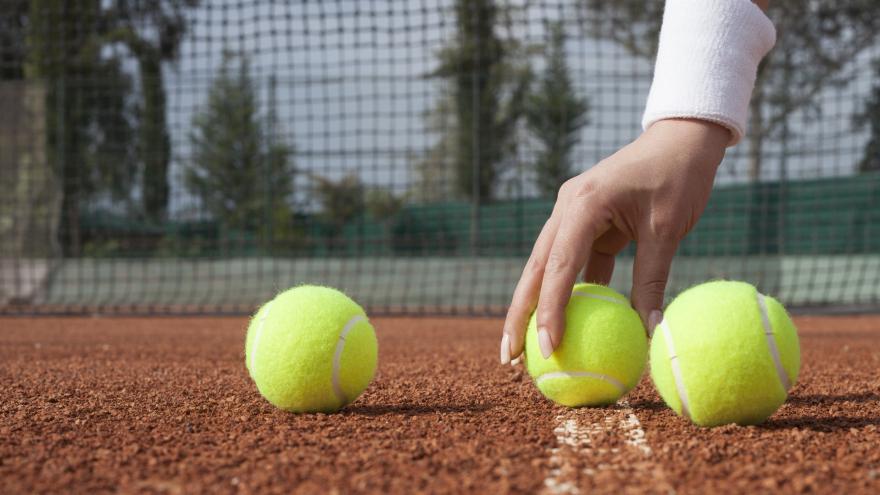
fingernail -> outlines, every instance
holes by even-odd
[[[507,365],[510,361],[510,352],[509,337],[505,332],[501,340],[500,349],[500,360],[502,365]]]
[[[519,356],[511,360],[511,366],[519,365],[518,364],[522,361],[521,356]]]
[[[548,359],[552,355],[553,351],[553,345],[550,336],[549,332],[544,328],[540,328],[538,331],[539,346],[544,359]]]
[[[654,310],[649,313],[648,324],[648,332],[649,336],[652,336],[656,327],[662,320],[662,313],[658,310]]]

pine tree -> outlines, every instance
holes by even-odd
[[[865,154],[859,165],[859,171],[864,173],[871,172],[880,171],[880,61],[875,66],[875,72],[878,77],[878,81],[874,86],[862,112],[856,115],[855,122],[858,128],[868,127],[870,133],[868,141],[865,146]]]
[[[551,28],[551,40],[547,56],[547,66],[536,88],[526,100],[525,115],[528,129],[541,145],[535,163],[536,180],[540,192],[547,197],[554,197],[562,183],[572,176],[572,164],[571,153],[579,141],[578,131],[586,124],[589,107],[587,100],[577,95],[570,78],[568,66],[565,57],[565,35],[563,25],[559,22]]]
[[[140,89],[138,109],[138,147],[137,160],[142,177],[141,211],[146,218],[153,221],[163,221],[167,215],[170,187],[168,173],[171,160],[171,142],[166,119],[166,90],[163,76],[165,63],[177,61],[180,48],[188,28],[188,21],[184,13],[198,5],[198,0],[151,0],[135,2],[118,0],[112,3],[103,15],[104,23],[108,27],[104,37],[108,44],[121,43],[125,46],[138,65]]]
[[[292,191],[293,168],[290,158],[292,151],[288,146],[278,143],[266,146],[268,130],[261,119],[256,89],[247,61],[241,59],[237,68],[231,66],[235,57],[227,53],[217,77],[209,93],[206,107],[194,117],[190,139],[193,150],[192,159],[185,172],[185,183],[189,190],[201,200],[207,212],[226,227],[264,233],[268,228],[281,233],[291,226],[282,224],[291,218],[288,199]]]
[[[442,51],[440,67],[433,75],[448,81],[455,123],[447,130],[454,133],[455,171],[456,189],[459,195],[482,203],[492,198],[496,184],[506,162],[515,153],[516,145],[514,138],[516,127],[522,115],[522,108],[528,85],[528,69],[515,62],[516,43],[511,39],[505,39],[498,35],[501,11],[493,0],[457,0],[455,7],[457,34],[452,43]],[[450,145],[445,135],[440,141],[441,145]],[[440,101],[441,106],[448,104],[444,98]]]

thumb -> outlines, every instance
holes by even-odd
[[[652,238],[638,241],[633,270],[632,300],[633,306],[639,314],[650,336],[653,334],[654,328],[662,319],[662,310],[665,290],[670,271],[671,263],[678,246],[678,241]]]

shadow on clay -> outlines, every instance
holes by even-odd
[[[488,410],[491,406],[480,404],[372,404],[367,404],[363,405],[354,405],[344,408],[340,414],[368,416],[396,415],[413,416],[432,414],[467,413],[476,413]]]
[[[858,428],[872,425],[880,426],[880,416],[875,415],[862,417],[850,415],[842,416],[821,416],[812,414],[800,416],[767,420],[761,427],[769,429],[784,429],[799,428],[827,432]],[[880,402],[880,394],[872,392],[862,392],[858,393],[838,394],[815,394],[795,395],[788,398],[787,403],[797,406],[828,406],[839,403],[852,403],[863,404]]]
[[[790,429],[799,428],[813,431],[828,432],[832,432],[870,426],[880,426],[880,416],[863,417],[849,416],[821,416],[810,415],[790,418],[771,419],[757,427],[770,430]]]
[[[668,407],[662,401],[650,400],[638,400],[629,402],[629,405],[633,410],[638,411],[642,410],[647,411],[656,411],[665,409]]]
[[[799,405],[818,405],[834,403],[847,402],[865,403],[868,402],[880,402],[880,394],[872,392],[862,392],[860,393],[838,394],[822,394],[794,395],[786,399],[788,403]]]

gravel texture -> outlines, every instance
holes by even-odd
[[[417,493],[708,493],[879,493],[880,481],[880,317],[807,317],[798,319],[803,355],[802,374],[787,403],[763,426],[704,429],[688,424],[665,407],[646,378],[622,403],[610,408],[569,410],[544,401],[521,368],[496,364],[500,321],[485,319],[375,319],[381,357],[375,381],[357,401],[337,414],[295,415],[276,410],[259,396],[248,377],[243,356],[245,318],[0,318],[0,493]]]

